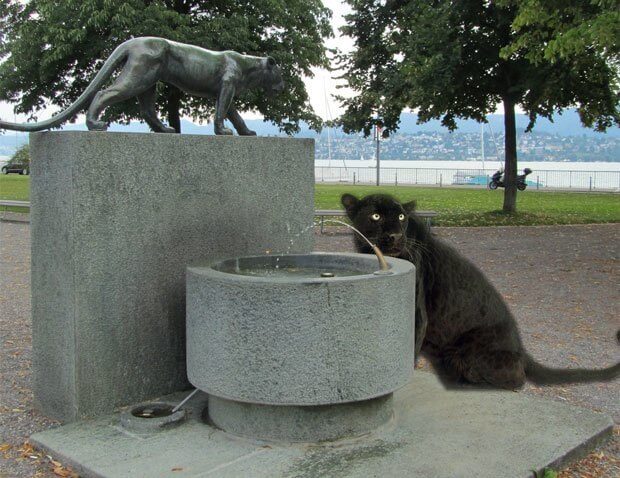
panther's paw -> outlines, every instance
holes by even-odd
[[[87,120],[86,123],[87,127],[89,131],[106,131],[108,127],[107,123],[101,121]]]
[[[231,129],[224,127],[218,127],[220,128],[215,128],[215,134],[218,135],[233,135],[233,131]]]

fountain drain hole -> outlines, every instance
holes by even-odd
[[[129,430],[148,433],[157,431],[181,424],[187,418],[187,411],[184,409],[175,410],[175,405],[171,403],[161,402],[151,402],[137,405],[123,412],[120,417],[121,426]]]
[[[155,418],[166,417],[172,415],[173,406],[165,404],[153,404],[151,405],[146,405],[137,407],[132,410],[131,413],[134,417],[143,418],[148,418],[146,419]]]

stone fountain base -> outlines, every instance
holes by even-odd
[[[269,440],[285,440],[291,442],[315,442],[333,440],[343,437],[356,437],[370,432],[390,421],[393,416],[393,394],[391,393],[374,399],[340,404],[316,406],[273,406],[238,402],[210,396],[208,406],[208,420],[217,427],[239,436]]]
[[[32,435],[31,441],[57,459],[72,466],[84,477],[134,478],[139,477],[251,477],[255,478],[328,477],[384,477],[421,476],[437,478],[470,477],[532,477],[532,472],[549,466],[558,467],[581,456],[612,435],[613,421],[606,415],[528,395],[506,391],[482,391],[470,388],[445,390],[434,375],[418,371],[409,385],[394,394],[394,419],[376,430],[358,438],[310,444],[259,441],[236,437],[204,423],[200,417],[207,404],[207,395],[199,393],[188,404],[188,420],[177,427],[157,432],[142,434],[122,428],[118,414],[96,420],[74,423]],[[181,402],[186,393],[163,398],[167,402]]]

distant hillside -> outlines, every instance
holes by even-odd
[[[573,110],[567,110],[561,115],[556,115],[553,122],[539,118],[533,130],[534,134],[559,137],[582,137],[589,138],[586,143],[591,141],[602,142],[610,141],[614,143],[611,154],[611,160],[608,153],[606,160],[620,161],[620,157],[615,157],[616,141],[620,136],[620,127],[610,128],[606,134],[598,133],[581,125],[577,112]],[[440,135],[439,138],[447,138],[457,136],[461,134],[480,134],[480,124],[472,120],[461,120],[457,122],[458,128],[454,134],[447,134],[448,130],[440,125],[440,121],[435,120],[419,125],[417,123],[417,115],[410,113],[402,113],[401,118],[400,130],[392,139],[403,138],[410,135],[414,136],[423,133],[432,133]],[[9,156],[21,145],[27,142],[27,134],[5,131],[0,137],[0,156]],[[257,132],[261,136],[279,136],[283,135],[275,125],[259,120],[245,120],[249,127]],[[488,124],[485,128],[485,135],[500,138],[503,134],[503,115],[489,115]],[[201,125],[182,120],[182,133],[187,134],[213,134],[213,124],[209,123]],[[134,120],[130,125],[111,124],[110,131],[140,132],[149,132],[147,125]],[[306,124],[302,124],[300,133],[295,136],[316,138],[319,142],[327,139],[326,129],[319,135],[310,129]],[[517,115],[516,121],[519,133],[523,132],[528,122],[526,115]],[[336,129],[331,136],[343,140],[347,138],[358,141],[359,135],[346,135],[340,130]],[[86,130],[85,124],[68,124],[63,127],[64,130]],[[580,143],[577,138],[570,143]]]
[[[564,136],[582,136],[580,135],[603,137],[620,137],[620,127],[611,128],[603,134],[582,126],[578,114],[575,110],[566,110],[560,115],[555,115],[552,122],[543,118],[537,119],[533,132]],[[437,119],[420,125],[416,124],[417,115],[410,113],[403,113],[401,117],[401,123],[399,133],[404,134],[421,132],[425,131],[432,132],[447,132]],[[457,131],[463,133],[480,133],[480,124],[472,120],[457,120],[458,127]],[[495,134],[503,132],[504,126],[504,115],[494,114],[487,117],[489,127]],[[525,129],[529,121],[527,115],[517,114],[516,119],[517,129],[522,133]]]

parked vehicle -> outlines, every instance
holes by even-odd
[[[504,172],[502,168],[494,173],[489,184],[489,189],[494,190],[500,187],[505,187],[504,180]],[[530,168],[524,168],[523,174],[517,176],[517,189],[521,191],[525,190],[527,186],[526,181],[526,176],[533,172]]]
[[[21,175],[28,175],[30,171],[29,170],[29,164],[23,163],[9,163],[5,165],[1,168],[2,174],[17,173]]]
[[[457,170],[456,174],[454,174],[452,184],[455,185],[469,185],[486,186],[488,178],[488,175],[483,174],[471,173],[470,172]]]

